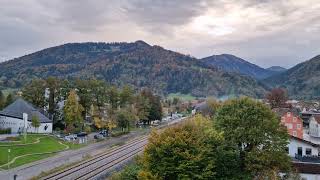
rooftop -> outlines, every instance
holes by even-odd
[[[16,101],[11,104],[1,111],[0,110],[0,115],[22,119],[23,119],[23,113],[29,114],[28,115],[28,121],[31,121],[33,115],[34,117],[35,115],[39,117],[39,121],[42,123],[52,122],[52,120],[51,120],[43,114],[37,109],[32,105],[21,98],[18,98]]]

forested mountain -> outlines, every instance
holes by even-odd
[[[267,70],[277,72],[283,72],[287,70],[287,69],[280,66],[274,66],[267,68]]]
[[[256,65],[242,59],[233,55],[227,54],[222,54],[220,55],[215,55],[201,59],[205,64],[210,65],[229,72],[237,72],[246,75],[250,76],[257,79],[263,79],[268,77],[274,74],[275,72],[260,67]]]
[[[67,44],[42,50],[25,56],[8,61],[0,64],[0,85],[7,87],[19,87],[34,78],[45,78],[50,76],[54,76],[60,78],[93,78],[102,79],[111,84],[121,86],[124,84],[130,84],[137,88],[148,87],[159,93],[165,94],[179,92],[185,94],[191,94],[197,96],[202,96],[213,95],[218,97],[233,94],[237,95],[262,96],[265,92],[264,87],[251,78],[242,76],[238,74],[224,72],[213,67],[209,67],[197,59],[156,46],[152,46],[142,41],[138,41],[133,43],[77,43]]]
[[[272,86],[285,87],[289,91],[289,95],[293,97],[300,98],[320,98],[320,55],[319,55],[305,62],[301,63],[286,71],[280,74],[271,77],[265,80],[265,82]]]

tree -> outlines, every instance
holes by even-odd
[[[33,115],[31,121],[31,125],[36,129],[37,129],[38,132],[38,128],[40,127],[40,121],[38,116],[37,115]]]
[[[5,107],[13,103],[14,99],[14,95],[12,93],[8,94],[8,96],[6,98],[6,100]]]
[[[131,126],[132,122],[134,122],[136,118],[134,116],[130,111],[125,110],[122,110],[118,111],[116,115],[116,119],[118,127],[120,127],[122,130],[123,132],[126,128],[128,132],[130,128],[130,124]]]
[[[1,110],[5,107],[6,101],[6,99],[3,93],[2,92],[1,90],[0,93],[0,110]]]
[[[211,120],[198,116],[191,120],[190,120],[183,124],[166,129],[161,133],[153,131],[150,136],[148,145],[146,147],[141,160],[142,162],[142,170],[138,176],[143,179],[149,179],[145,177],[157,177],[157,179],[215,179],[216,170],[215,169],[216,165],[215,162],[217,157],[215,152],[217,147],[219,147],[223,141],[223,136],[212,128]]]
[[[75,82],[75,86],[77,89],[77,94],[79,97],[79,102],[84,108],[82,115],[84,119],[86,115],[90,110],[91,106],[93,103],[93,98],[94,96],[91,90],[92,89],[91,85],[91,81],[94,81],[92,80],[85,80],[77,79]]]
[[[46,80],[46,86],[48,89],[49,96],[47,100],[48,108],[48,112],[53,120],[54,125],[55,124],[58,118],[58,103],[60,99],[59,96],[60,92],[60,82],[57,78],[53,77],[48,77]]]
[[[119,104],[121,108],[125,107],[130,104],[132,104],[133,98],[133,90],[128,86],[124,86],[122,89],[122,90],[119,95]]]
[[[267,99],[270,104],[271,108],[280,108],[285,107],[286,103],[287,99],[288,101],[288,96],[286,90],[281,88],[274,88],[276,89],[272,89],[271,92],[269,92],[266,96]]]
[[[107,91],[108,95],[109,103],[110,104],[113,111],[117,110],[119,103],[119,94],[118,89],[114,86],[113,86]]]
[[[78,125],[82,123],[83,121],[82,115],[81,115],[84,110],[80,103],[79,105],[78,97],[75,90],[71,90],[67,99],[65,103],[64,110],[64,114],[65,122],[69,131],[74,128],[75,125]]]
[[[26,86],[22,89],[22,96],[25,97],[23,98],[39,108],[43,108],[45,105],[45,97],[46,81],[45,81],[41,79],[35,79],[31,81],[31,83]]]
[[[253,178],[269,177],[271,179],[275,179],[279,172],[289,170],[290,164],[290,160],[285,149],[289,141],[289,140],[286,128],[280,125],[280,122],[276,115],[268,107],[261,103],[248,98],[241,98],[228,101],[219,109],[215,118],[215,126],[221,131],[223,131],[226,140],[229,144],[229,147],[234,149],[239,155],[239,160],[240,170],[245,174]]]
[[[148,99],[141,95],[138,95],[136,98],[136,105],[135,103],[136,111],[136,116],[137,116],[139,120],[143,121],[145,124],[145,122],[149,122],[148,117],[149,117],[150,109],[150,104]]]

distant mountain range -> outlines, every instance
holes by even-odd
[[[272,87],[281,87],[286,88],[289,92],[289,96],[304,99],[316,99],[314,98],[320,99],[320,55],[319,55],[309,60],[299,64],[282,73],[275,75],[264,80],[265,83]]]
[[[281,72],[281,67],[273,67],[266,69],[265,69],[233,55],[227,54],[222,54],[220,55],[215,55],[201,59],[205,64],[213,66],[228,72],[237,72],[246,75],[250,76],[256,79],[264,79],[280,72]]]
[[[214,96],[218,97],[232,95],[244,95],[256,97],[262,97],[266,91],[263,84],[248,76],[242,75],[236,72],[227,72],[212,66],[209,66],[198,59],[165,49],[158,46],[152,46],[142,41],[138,41],[133,43],[72,43],[46,49],[21,57],[0,64],[0,86],[7,87],[20,87],[34,78],[45,78],[50,76],[54,76],[60,78],[95,78],[104,80],[109,83],[119,86],[126,84],[130,84],[136,88],[148,87],[161,94],[176,93],[191,94],[195,96]]]
[[[275,72],[283,72],[287,70],[288,69],[278,66],[274,66],[267,68],[267,70]]]
[[[280,87],[287,88],[290,96],[298,98],[320,98],[320,56],[317,56],[288,70],[279,66],[275,66],[265,69],[253,64],[233,55],[228,54],[216,55],[201,59],[197,59],[189,56],[165,49],[159,46],[152,46],[142,41],[138,41],[131,43],[71,43],[46,49],[15,59],[0,63],[0,88],[18,88],[29,82],[34,78],[45,78],[52,76],[71,79],[78,78],[92,78],[101,79],[113,85],[121,86],[125,84],[129,84],[138,89],[145,87],[151,88],[156,92],[163,95],[174,93],[190,94],[196,96],[214,96],[219,97],[244,95],[254,97],[263,97],[268,90],[275,87]]]

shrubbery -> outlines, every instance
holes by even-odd
[[[5,129],[0,129],[0,134],[11,134],[11,128],[7,128]]]

